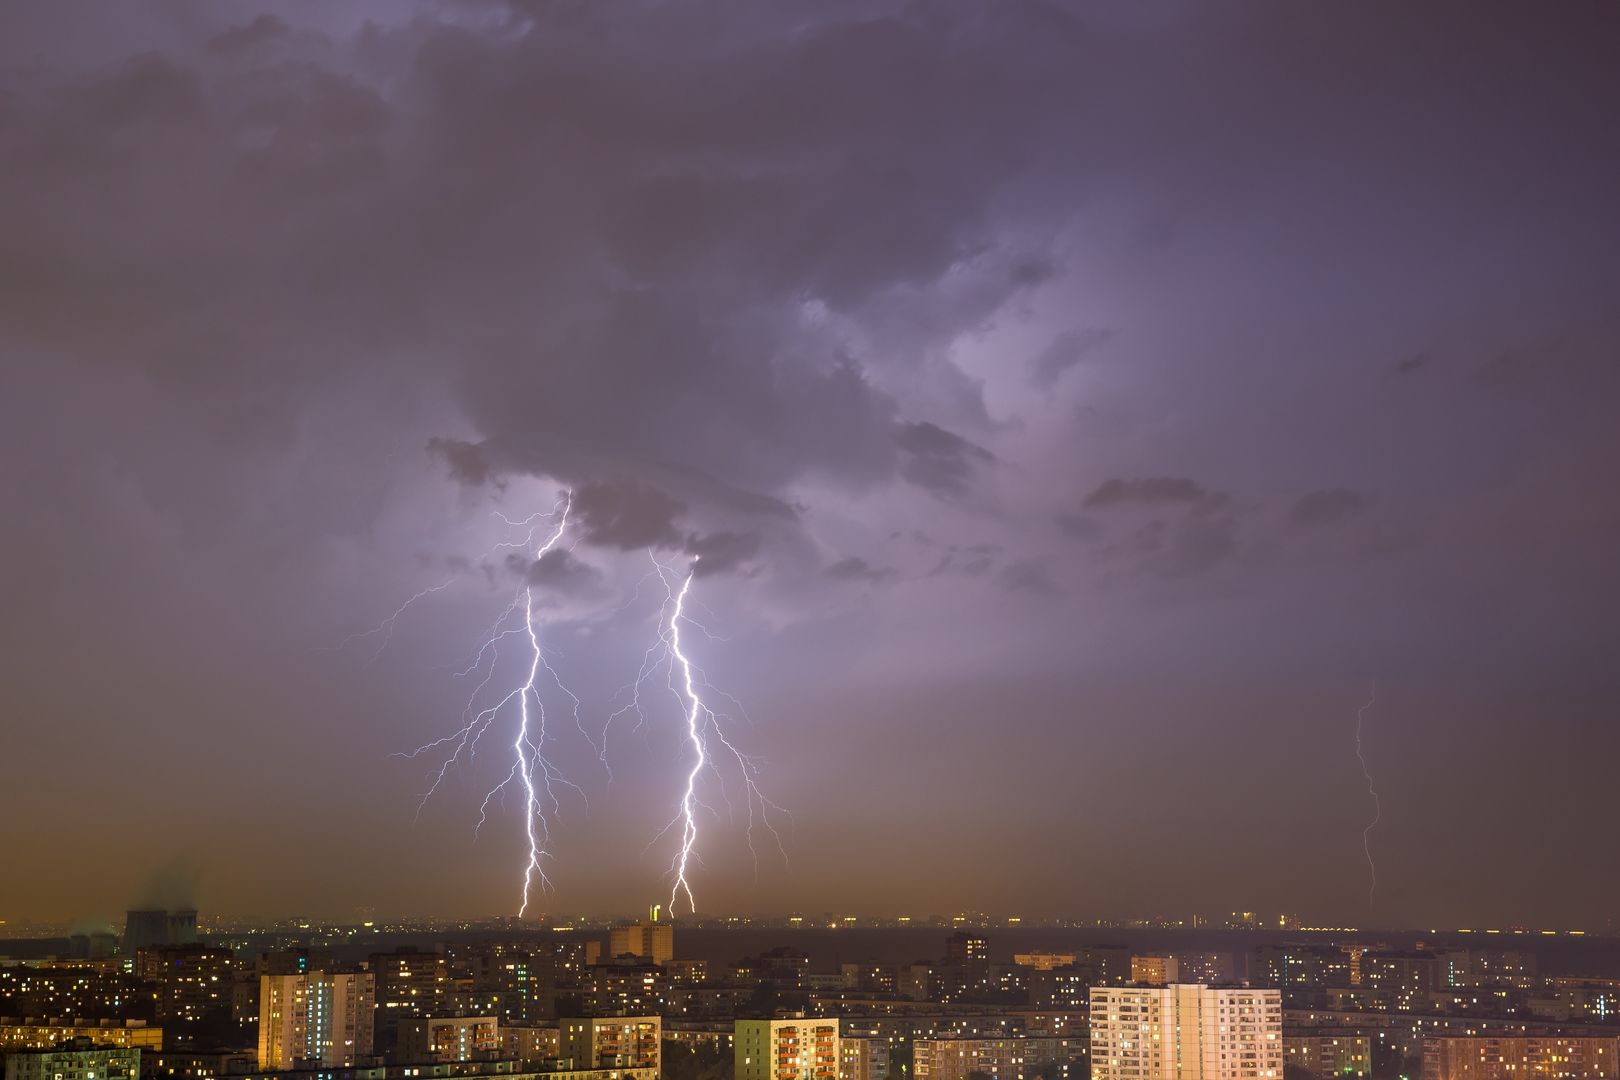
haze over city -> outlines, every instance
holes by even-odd
[[[222,921],[525,918],[709,913],[1122,920],[1260,911],[1331,927],[1612,929],[1620,871],[1606,827],[1616,816],[1620,393],[1619,22],[1606,4],[944,3],[836,0],[811,4],[61,0],[0,5],[0,731],[0,920],[64,928],[188,905]],[[505,700],[480,740],[437,777],[467,719]],[[546,708],[546,736],[524,744],[517,703]],[[522,778],[552,779],[535,837]],[[694,715],[719,772],[694,773]]]

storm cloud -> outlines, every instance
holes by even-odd
[[[949,907],[1059,914],[1283,908],[1362,925],[1459,917],[1551,924],[1597,918],[1616,875],[1556,822],[1615,750],[1616,429],[1620,299],[1613,225],[1616,26],[1597,6],[1015,3],[557,4],[471,0],[338,4],[65,1],[0,9],[0,475],[9,523],[0,542],[0,643],[18,799],[63,806],[46,836],[9,814],[19,913],[114,911],[148,872],[133,854],[37,873],[128,819],[199,865],[198,902],[232,913],[507,910],[512,820],[465,842],[495,761],[484,755],[411,825],[427,763],[398,755],[453,730],[477,684],[464,665],[522,581],[544,596],[541,636],[582,711],[551,685],[554,752],[591,799],[557,825],[558,910],[636,910],[663,885],[659,866],[603,854],[642,850],[669,816],[670,766],[686,749],[658,697],[642,726],[623,720],[624,687],[660,634],[673,583],[692,578],[693,653],[739,704],[737,734],[793,817],[793,876],[749,862],[742,826],[715,824],[703,900],[710,909],[911,910],[921,889]],[[1345,730],[1373,675],[1381,688],[1368,739],[1388,802],[1385,908],[1366,911],[1359,833],[1365,788]],[[294,775],[312,794],[274,826],[239,795]],[[946,835],[980,857],[972,875],[896,858]],[[1139,767],[1172,802],[1099,834],[1099,815],[1141,792]],[[1081,873],[1128,845],[1166,853],[1121,881]],[[1004,840],[1035,821],[1077,859],[1060,865]],[[345,869],[322,883],[273,869],[311,858]],[[1479,793],[1507,786],[1526,795],[1509,811]],[[564,504],[570,528],[543,556],[541,545]],[[188,785],[132,783],[175,769]],[[1536,887],[1556,864],[1569,888]]]

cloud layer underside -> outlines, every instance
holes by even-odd
[[[0,321],[40,346],[94,363],[125,363],[204,395],[258,395],[258,409],[352,364],[450,382],[476,437],[433,444],[458,479],[484,485],[516,472],[552,476],[571,484],[630,479],[701,511],[708,505],[777,500],[804,477],[857,490],[901,480],[948,498],[963,495],[992,457],[971,438],[985,415],[976,387],[942,357],[952,339],[1043,278],[1027,268],[1049,264],[992,205],[1042,144],[1053,117],[1027,105],[1038,82],[1074,78],[1050,38],[1076,32],[1067,17],[1000,6],[946,20],[916,9],[810,12],[791,34],[715,4],[681,11],[514,12],[510,34],[482,34],[421,20],[336,43],[267,16],[219,35],[187,62],[152,53],[42,89],[13,109],[1,138],[9,166],[0,182],[0,222],[12,254]],[[670,541],[654,506],[646,522],[619,511],[591,526],[602,544]],[[914,376],[944,390],[917,416],[902,389]],[[158,235],[169,257],[147,258]]]

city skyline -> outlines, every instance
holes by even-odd
[[[1620,28],[1599,6],[1199,3],[630,2],[61,0],[0,9],[0,479],[9,527],[0,531],[1,921],[67,925],[190,903],[210,917],[476,918],[543,913],[994,913],[1034,920],[1286,911],[1325,927],[1610,929],[1620,874],[1601,837],[1617,808],[1620,493],[1610,475],[1620,455],[1620,236],[1615,227]]]

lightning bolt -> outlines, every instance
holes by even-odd
[[[502,779],[485,793],[474,830],[475,837],[487,821],[492,804],[514,785],[522,790],[527,851],[522,872],[519,918],[526,914],[536,884],[547,891],[552,886],[544,867],[549,854],[551,820],[562,810],[557,788],[568,788],[585,800],[584,790],[565,778],[543,751],[549,739],[546,710],[540,686],[543,672],[573,704],[574,720],[582,735],[596,748],[580,717],[580,702],[547,659],[540,639],[534,586],[526,580],[480,640],[471,662],[456,678],[482,673],[462,712],[459,729],[398,756],[413,759],[439,751],[444,755],[417,807],[417,815],[439,789],[454,766],[475,756],[480,740],[501,715],[515,711],[511,764]],[[529,548],[547,520],[553,527],[534,551],[535,562],[557,547],[568,529],[573,493],[563,492],[559,508],[516,520],[497,514],[507,526],[527,530],[522,540],[497,542],[489,553],[505,548]],[[528,653],[522,681],[490,705],[478,707],[500,664],[504,641],[518,637]],[[386,647],[395,623],[419,600],[450,585],[449,581],[418,592],[375,628],[344,641],[384,634],[377,656]]]
[[[667,594],[659,609],[658,638],[645,654],[640,668],[629,688],[632,700],[609,716],[608,724],[632,711],[644,727],[646,719],[640,688],[659,671],[665,672],[668,688],[678,703],[684,724],[683,740],[688,748],[689,764],[675,814],[649,845],[649,849],[670,832],[678,831],[679,843],[670,864],[671,890],[669,909],[673,915],[683,897],[690,912],[697,911],[691,880],[694,867],[701,864],[698,848],[701,809],[713,812],[699,793],[704,773],[714,774],[729,810],[732,806],[720,762],[727,759],[736,766],[747,808],[746,839],[757,870],[758,856],[754,834],[757,825],[769,833],[785,862],[787,853],[772,819],[773,814],[786,816],[785,810],[765,796],[758,784],[759,762],[743,752],[724,734],[724,716],[708,705],[705,695],[728,697],[715,690],[690,656],[682,629],[690,628],[713,639],[704,627],[687,613],[696,574],[697,556],[684,576],[649,553],[654,569]],[[721,749],[718,756],[710,741]]]
[[[1373,802],[1374,814],[1363,830],[1363,843],[1370,876],[1368,895],[1369,906],[1373,903],[1377,884],[1376,866],[1370,847],[1370,835],[1381,819],[1381,802],[1365,757],[1363,747],[1363,730],[1365,713],[1376,704],[1377,686],[1376,681],[1372,685],[1369,700],[1357,711],[1355,738],[1356,754],[1366,780],[1368,793]]]
[[[402,603],[394,612],[370,629],[349,634],[337,645],[328,649],[333,652],[340,652],[355,642],[380,635],[381,639],[368,664],[379,659],[390,643],[396,623],[414,605],[426,597],[442,591],[456,582],[454,577],[439,584],[422,589]]]
[[[680,817],[682,824],[681,844],[673,864],[674,877],[670,905],[672,914],[676,907],[676,898],[683,892],[691,908],[695,913],[696,905],[687,874],[698,835],[695,811],[696,783],[708,760],[702,733],[702,723],[712,715],[703,703],[695,682],[692,663],[682,649],[680,633],[685,604],[695,575],[695,568],[687,576],[676,595],[668,624],[669,649],[680,667],[685,696],[689,704],[685,714],[688,739],[692,747],[694,761],[680,802]]]

